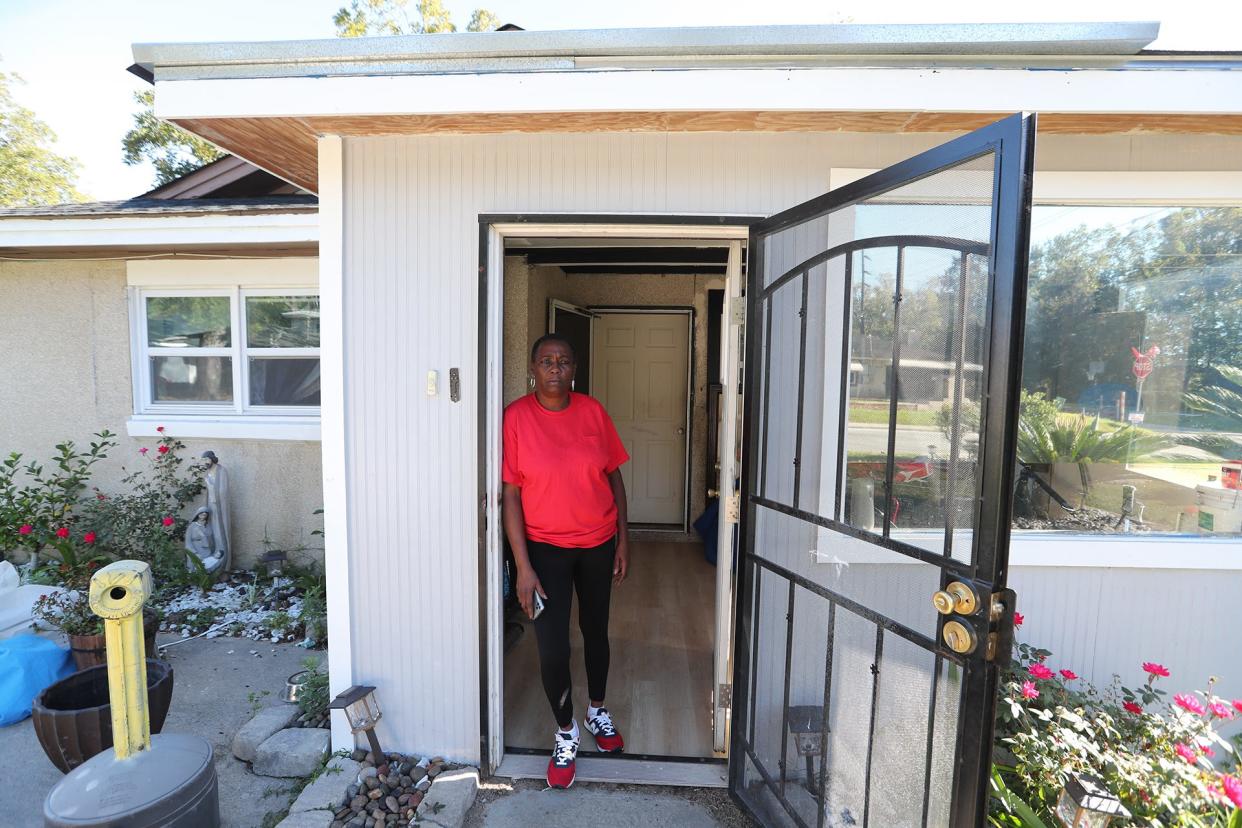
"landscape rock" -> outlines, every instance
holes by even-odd
[[[277,824],[276,828],[327,828],[333,821],[333,812],[325,810],[311,810],[292,813]]]
[[[330,760],[322,773],[302,791],[290,808],[290,813],[320,809],[330,809],[335,811],[341,807],[347,797],[341,783],[356,778],[360,765],[349,758],[335,757]]]
[[[253,771],[258,775],[288,778],[310,776],[317,768],[329,751],[330,733],[323,729],[287,728],[276,733],[259,745],[253,764]],[[337,783],[343,789],[346,783],[338,778]]]
[[[260,709],[253,718],[239,729],[233,740],[232,747],[233,756],[243,761],[253,762],[259,746],[270,737],[289,726],[298,713],[297,705],[282,703]]]
[[[457,770],[446,771],[438,775],[435,782],[418,807],[417,815],[420,822],[445,828],[456,828],[463,824],[466,813],[474,803],[479,783],[478,769],[472,768],[462,768]]]

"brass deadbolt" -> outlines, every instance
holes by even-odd
[[[958,580],[950,584],[943,590],[937,591],[932,598],[933,605],[940,614],[947,615],[955,613],[962,615],[972,615],[978,609],[978,602],[974,590],[968,585]]]
[[[977,638],[975,632],[967,626],[956,620],[952,620],[945,623],[942,632],[942,637],[946,645],[955,652],[961,654],[968,654],[974,651],[977,645]]]

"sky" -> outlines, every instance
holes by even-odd
[[[58,137],[56,149],[81,161],[79,189],[93,199],[120,199],[143,193],[155,183],[150,166],[127,167],[121,160],[121,139],[131,125],[135,92],[148,87],[124,69],[132,63],[132,42],[230,41],[303,39],[335,36],[331,18],[345,0],[0,0],[0,71],[19,74],[25,82],[14,90],[19,101],[36,112]],[[629,0],[607,3],[576,0],[444,0],[461,28],[480,4],[502,19],[533,30],[700,25],[806,24],[843,22],[866,23],[1113,21],[1160,20],[1161,36],[1150,49],[1242,51],[1242,3],[1216,0],[1045,0],[1032,6],[977,0],[930,2],[926,0],[817,0]]]

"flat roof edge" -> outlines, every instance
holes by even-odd
[[[1120,22],[911,24],[842,24],[786,26],[748,26],[491,32],[281,41],[194,43],[138,43],[133,45],[134,64],[153,74],[161,67],[319,63],[324,62],[395,61],[493,58],[776,55],[956,55],[1137,55],[1158,37],[1160,25],[1157,21]]]

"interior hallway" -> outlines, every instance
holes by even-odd
[[[632,540],[629,578],[613,592],[610,622],[611,663],[606,704],[625,740],[627,753],[667,756],[712,757],[712,689],[715,568],[704,560],[702,544]],[[505,656],[505,746],[549,750],[555,725],[541,684],[535,635],[527,620],[522,637]],[[570,626],[575,717],[581,722],[588,699],[576,603]],[[595,751],[591,735],[583,731],[583,755]]]

